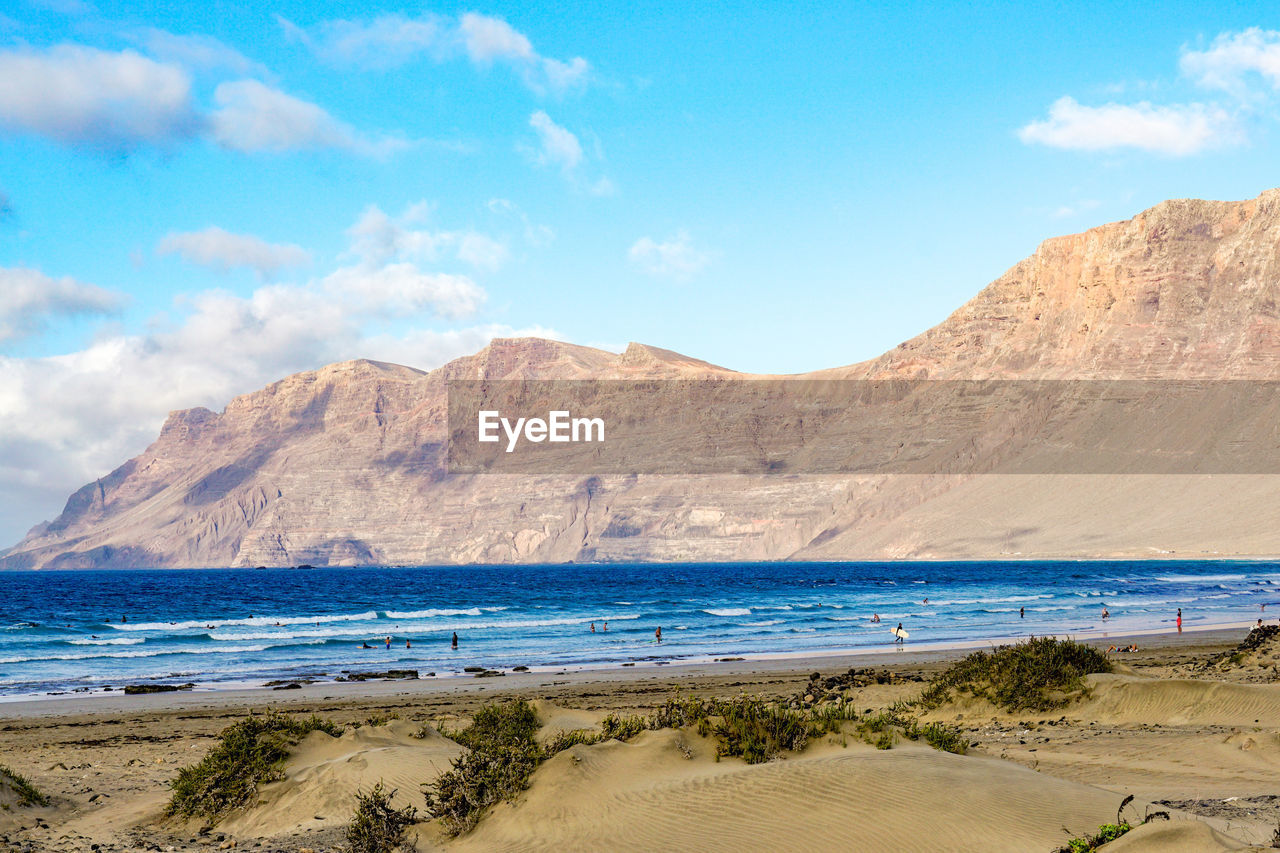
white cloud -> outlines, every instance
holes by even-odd
[[[471,230],[447,230],[435,231],[411,226],[425,222],[429,215],[429,207],[424,201],[408,206],[398,219],[393,219],[375,205],[368,207],[348,232],[352,240],[350,253],[367,265],[384,264],[396,259],[436,262],[449,256],[476,269],[495,271],[506,262],[509,254],[506,244],[483,233]]]
[[[269,286],[246,298],[215,292],[203,294],[191,303],[192,314],[177,326],[148,335],[105,337],[82,351],[52,358],[0,358],[0,501],[12,510],[0,518],[0,549],[16,541],[34,523],[57,515],[69,494],[142,451],[153,440],[169,411],[200,406],[220,410],[233,395],[252,391],[292,373],[361,356],[429,369],[482,348],[491,338],[527,335],[557,336],[553,331],[488,324],[438,331],[420,328],[403,334],[365,333],[346,307],[321,294],[302,288]]]
[[[1019,138],[1026,144],[1041,144],[1056,148],[1095,151],[1129,148],[1177,156],[1184,156],[1236,141],[1239,134],[1231,116],[1220,108],[1196,103],[1167,106],[1154,106],[1147,101],[1132,105],[1108,104],[1097,107],[1083,106],[1070,97],[1063,97],[1051,105],[1048,120],[1031,122],[1019,130]]]
[[[386,139],[376,141],[367,139],[317,105],[297,98],[252,79],[220,83],[213,96],[218,107],[211,115],[213,139],[225,147],[244,152],[331,148],[340,148],[367,154],[384,154],[406,145],[402,140]]]
[[[241,75],[268,76],[269,72],[263,65],[246,57],[238,51],[214,37],[200,34],[176,34],[157,28],[147,28],[138,33],[136,38],[154,58],[192,68],[211,70],[225,70]]]
[[[189,263],[225,272],[235,268],[253,269],[263,279],[273,278],[281,269],[303,266],[310,262],[310,254],[299,246],[288,244],[271,244],[256,236],[231,233],[214,225],[201,231],[172,233],[161,240],[155,249],[158,255],[176,254]]]
[[[0,126],[12,131],[39,134],[66,144],[84,144],[111,150],[130,150],[144,144],[165,145],[197,135],[203,125],[192,103],[190,80],[183,68],[155,61],[130,50],[113,52],[75,45],[60,45],[44,50],[17,48],[0,51]]]
[[[69,277],[54,279],[37,270],[20,268],[0,268],[0,343],[39,332],[53,318],[80,315],[99,315],[109,313],[117,309],[123,301],[119,295],[95,286],[79,282]]]
[[[458,318],[474,314],[485,301],[485,292],[467,276],[424,272],[411,263],[402,262],[378,266],[358,266],[339,268],[324,279],[323,287],[339,301],[345,301],[357,310],[379,313],[417,313],[426,310],[448,318]]]
[[[529,123],[537,134],[539,141],[538,158],[540,163],[557,165],[566,173],[571,172],[579,166],[583,159],[583,149],[576,135],[553,121],[546,112],[539,110],[531,115]]]
[[[529,39],[517,31],[502,19],[474,13],[465,13],[460,17],[459,28],[469,57],[476,62],[489,63],[499,59],[517,62],[529,62],[538,58]]]
[[[277,20],[288,38],[306,45],[314,54],[328,62],[380,69],[397,67],[425,54],[440,63],[461,53],[479,68],[502,64],[512,69],[528,88],[539,94],[551,93],[560,94],[587,85],[591,71],[590,64],[581,56],[563,60],[545,56],[537,51],[528,37],[500,18],[467,11],[457,18],[428,14],[413,18],[398,14],[385,14],[367,21],[337,20],[326,21],[307,29],[277,15]]]
[[[690,235],[683,230],[665,242],[658,242],[647,236],[640,238],[628,250],[628,259],[648,274],[680,280],[686,280],[694,276],[708,265],[712,259],[712,255],[694,247]]]
[[[433,14],[411,19],[401,14],[384,14],[368,22],[337,20],[322,22],[310,32],[277,14],[277,20],[288,37],[305,45],[319,57],[330,63],[356,65],[379,70],[400,66],[424,51],[440,50],[446,24]]]
[[[85,350],[50,358],[0,358],[0,500],[24,511],[0,517],[0,547],[16,540],[35,521],[55,515],[70,492],[136,454],[151,442],[169,410],[199,406],[219,409],[235,394],[251,391],[291,373],[361,356],[429,368],[482,348],[491,338],[530,335],[559,337],[553,330],[486,324],[431,329],[432,317],[453,320],[475,314],[485,302],[486,292],[467,275],[422,269],[419,262],[433,256],[478,263],[501,244],[477,232],[414,229],[431,214],[426,204],[417,204],[395,220],[370,207],[351,230],[347,264],[303,284],[264,284],[245,297],[222,290],[206,290],[178,300],[177,320],[156,320],[146,334],[102,334]],[[0,328],[32,329],[51,314],[109,310],[116,302],[109,293],[67,280],[56,282],[35,271],[9,271],[0,277]]]
[[[190,77],[184,67],[168,62],[159,62],[128,49],[116,52],[75,45],[61,45],[45,50],[22,48],[0,50],[0,131],[37,134],[64,144],[90,146],[113,152],[128,152],[143,146],[165,147],[206,135],[223,147],[244,152],[337,148],[379,157],[408,146],[403,139],[366,137],[319,107],[253,79],[222,82],[213,93],[216,109],[206,114],[193,102]],[[159,51],[191,64],[262,69],[219,41],[201,36],[178,36],[152,29],[144,37]]]
[[[1274,88],[1280,88],[1280,32],[1265,30],[1256,27],[1233,33],[1224,33],[1215,38],[1209,48],[1201,51],[1184,49],[1180,62],[1181,71],[1203,86],[1243,93],[1248,75],[1257,73]]]

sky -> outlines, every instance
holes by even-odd
[[[1280,183],[1280,14],[1258,3],[896,4],[731,3],[400,5],[324,2],[159,4],[81,0],[12,0],[0,7],[0,549],[59,512],[69,493],[144,450],[172,409],[212,407],[294,372],[361,356],[429,369],[480,349],[494,336],[539,335],[615,350],[637,340],[745,371],[787,374],[870,359],[939,321],[1049,237],[1128,217],[1166,198],[1246,199]]]

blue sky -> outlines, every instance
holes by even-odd
[[[637,339],[750,372],[796,372],[868,359],[937,322],[1048,237],[1127,217],[1167,197],[1248,198],[1280,183],[1276,122],[1280,64],[1280,20],[1261,4],[880,4],[649,4],[608,9],[599,4],[369,5],[353,3],[163,4],[17,0],[0,11],[0,513],[0,543],[58,512],[68,492],[146,447],[169,409],[224,403],[287,373],[361,355],[428,368],[480,348],[492,335],[541,334],[617,349]]]

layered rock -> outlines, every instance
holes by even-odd
[[[722,560],[1039,556],[1149,556],[1268,555],[1280,553],[1280,508],[1274,476],[793,476],[603,477],[445,474],[446,382],[452,379],[571,379],[751,377],[665,350],[633,344],[621,355],[546,340],[497,340],[480,352],[429,372],[369,361],[346,362],[290,377],[232,401],[221,414],[200,408],[173,413],[147,451],[73,494],[59,518],[36,528],[3,558],[4,567],[178,566],[655,560]],[[1125,221],[1047,241],[938,326],[870,362],[809,374],[821,378],[1280,378],[1280,190],[1246,202],[1170,201]]]

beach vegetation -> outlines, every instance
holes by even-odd
[[[448,737],[466,748],[466,752],[451,761],[451,768],[432,782],[424,784],[427,812],[431,817],[440,819],[447,835],[457,836],[473,828],[488,807],[512,798],[528,788],[530,775],[547,756],[547,752],[534,740],[539,724],[533,707],[525,700],[517,699],[483,706],[476,714],[470,726],[460,731],[441,731]]]
[[[417,821],[417,810],[411,806],[396,808],[393,804],[396,790],[389,791],[378,781],[368,793],[356,792],[357,804],[352,818],[345,830],[346,850],[351,853],[406,853],[414,849],[413,845],[407,838],[407,829]]]
[[[713,736],[717,742],[716,758],[741,757],[748,763],[759,763],[770,760],[782,752],[802,750],[811,738],[841,731],[844,723],[859,716],[851,702],[845,700],[797,710],[759,697],[743,695],[727,699],[701,699],[677,696],[670,697],[652,715],[619,717],[612,714],[602,722],[602,738],[628,739],[646,730],[694,727],[701,737]]]
[[[923,741],[936,749],[957,754],[966,754],[969,744],[960,727],[939,722],[921,723],[918,717],[911,713],[907,705],[900,703],[878,713],[866,716],[858,722],[857,730],[864,740],[880,749],[891,749],[900,737],[915,741]]]
[[[1156,819],[1170,820],[1170,814],[1166,811],[1148,812],[1139,823],[1133,823],[1123,817],[1124,810],[1132,803],[1134,797],[1131,793],[1123,799],[1117,813],[1115,822],[1100,825],[1097,832],[1069,839],[1067,843],[1054,853],[1090,853],[1099,849],[1104,845],[1121,837],[1137,826],[1144,825]]]
[[[35,787],[26,777],[4,765],[0,765],[0,789],[6,788],[16,795],[19,806],[49,806],[51,801],[48,796]]]
[[[173,794],[166,808],[166,814],[184,817],[201,816],[215,820],[232,810],[250,805],[259,786],[283,777],[283,764],[293,747],[307,734],[318,730],[335,737],[342,733],[340,726],[314,715],[308,718],[296,718],[273,710],[261,716],[254,715],[229,726],[221,734],[218,743],[199,763],[182,768],[171,784]]]
[[[576,729],[558,732],[544,744],[543,748],[548,758],[562,751],[576,745],[594,745],[604,739],[600,732],[584,729]]]
[[[1033,637],[1024,642],[972,653],[932,679],[921,694],[917,703],[926,708],[937,708],[958,695],[966,694],[986,699],[1006,711],[1044,711],[1064,706],[1085,690],[1084,675],[1111,672],[1112,665],[1103,652],[1091,646],[1069,640]]]
[[[649,722],[645,717],[638,715],[619,715],[611,713],[601,721],[601,731],[603,739],[616,739],[625,741],[650,728]]]

